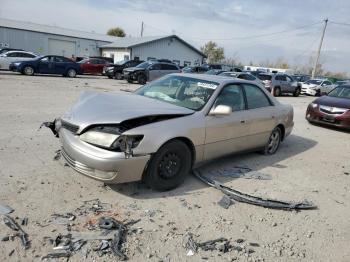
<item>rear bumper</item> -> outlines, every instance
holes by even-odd
[[[150,155],[134,156],[126,158],[124,152],[114,152],[98,148],[80,140],[78,136],[63,128],[60,128],[59,133],[59,137],[62,144],[62,154],[68,165],[78,172],[94,179],[107,183],[121,183],[141,180],[144,171],[150,158]]]

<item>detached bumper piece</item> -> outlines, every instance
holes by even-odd
[[[235,201],[260,206],[267,208],[275,209],[290,210],[299,210],[316,209],[318,207],[307,201],[297,203],[293,202],[287,202],[275,200],[265,199],[245,194],[231,188],[225,186],[215,180],[210,179],[204,176],[197,170],[193,170],[193,174],[203,182],[210,186],[215,188],[227,195]]]

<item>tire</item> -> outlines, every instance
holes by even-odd
[[[271,155],[275,154],[279,147],[281,142],[282,136],[281,138],[282,134],[281,129],[278,127],[276,127],[272,132],[264,149],[263,152],[264,155]]]
[[[23,70],[23,74],[30,76],[34,75],[34,68],[31,66],[25,66]]]
[[[190,172],[192,159],[190,150],[186,144],[182,142],[177,140],[173,140],[163,145],[152,157],[147,168],[144,180],[147,186],[151,187],[153,190],[162,191],[166,191],[174,188],[182,184],[187,174]]]
[[[273,90],[273,94],[276,98],[277,97],[281,95],[281,88],[279,87],[274,87]]]
[[[114,75],[114,79],[121,80],[123,79],[123,77],[122,73],[118,72],[117,71]]]
[[[320,89],[316,91],[315,96],[317,97],[321,96],[321,92]]]
[[[75,78],[77,74],[77,73],[75,69],[68,69],[67,73],[66,74],[67,76],[71,78]]]
[[[141,75],[138,75],[137,79],[138,83],[142,85],[146,84],[147,80],[146,76],[143,74],[139,74]]]
[[[301,91],[300,88],[296,88],[294,92],[293,91],[293,95],[294,97],[298,97],[299,96]]]
[[[110,79],[114,78],[112,76],[108,75],[108,78]]]

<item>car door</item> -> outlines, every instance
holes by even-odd
[[[245,117],[246,124],[247,126],[246,130],[246,134],[248,138],[246,142],[247,149],[259,148],[265,145],[272,131],[276,125],[275,108],[270,100],[266,94],[257,85],[249,84],[242,84],[244,91],[246,99],[247,105],[247,113]]]
[[[334,85],[329,81],[328,80],[324,81],[321,85],[321,94],[327,94],[332,90],[334,89]]]
[[[55,73],[58,74],[62,74],[62,75],[66,74],[67,64],[68,61],[70,61],[66,58],[57,56],[55,58],[54,56],[55,69]]]
[[[151,81],[158,78],[160,76],[161,72],[161,65],[159,64],[152,64],[148,69],[149,75],[149,79],[147,80]]]
[[[38,73],[47,74],[54,74],[55,72],[55,67],[54,58],[51,56],[46,56],[39,60],[38,65]]]
[[[295,82],[293,78],[287,75],[285,75],[286,81],[286,92],[293,93],[297,87],[297,83],[296,80]]]
[[[289,86],[288,88],[288,83],[285,75],[278,75],[280,76],[276,76],[276,80],[278,77],[278,80],[280,84],[279,84],[281,88],[281,91],[284,92],[288,92]]]
[[[214,116],[206,115],[206,133],[204,155],[204,159],[207,160],[243,150],[246,148],[246,137],[247,133],[246,114],[246,108],[243,90],[241,86],[237,84],[229,84],[223,88],[213,104],[212,109],[219,105],[231,106],[232,110],[232,114],[225,116]]]

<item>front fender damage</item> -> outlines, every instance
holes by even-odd
[[[50,129],[55,136],[55,137],[59,137],[59,135],[56,129],[56,123],[57,119],[53,119],[55,120],[51,122],[44,122],[40,125],[39,130],[43,127],[46,127]]]

